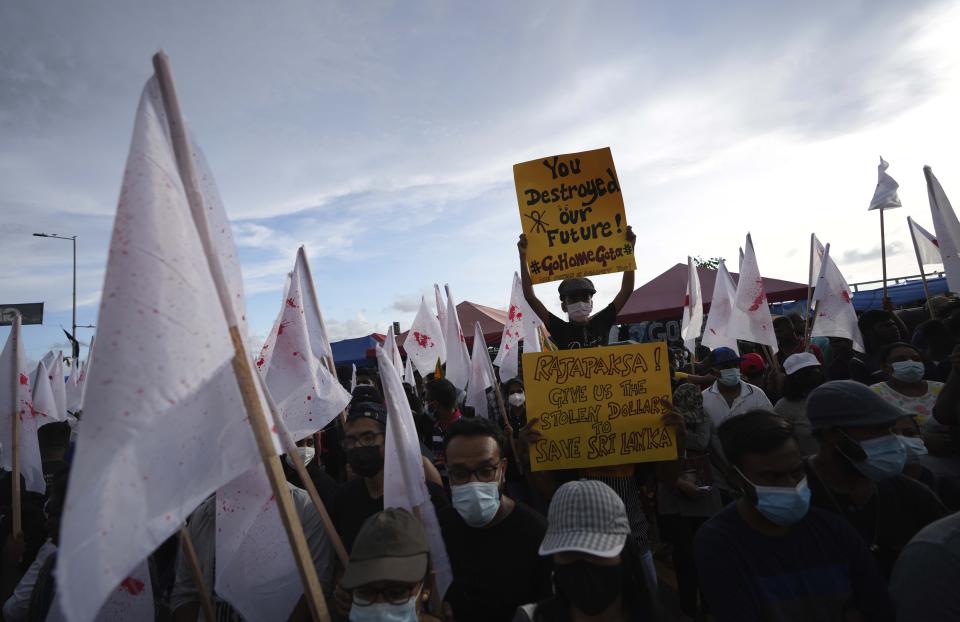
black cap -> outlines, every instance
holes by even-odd
[[[386,408],[381,404],[373,402],[352,402],[349,411],[347,418],[347,424],[361,418],[367,418],[372,419],[386,426],[387,418]]]
[[[592,282],[587,278],[572,278],[564,279],[559,285],[558,289],[561,300],[569,295],[582,292],[589,292],[591,295],[597,292]]]
[[[374,387],[367,385],[357,385],[352,392],[352,402],[372,402],[380,404],[385,403],[382,394]]]

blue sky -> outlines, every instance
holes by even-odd
[[[805,281],[809,232],[832,244],[832,253],[850,282],[880,278],[877,216],[865,211],[874,187],[878,154],[889,160],[905,207],[888,213],[888,263],[891,276],[917,273],[904,217],[931,224],[921,168],[930,163],[949,195],[960,196],[957,107],[960,102],[960,12],[955,3],[926,1],[602,3],[564,2],[364,2],[61,2],[0,2],[0,245],[0,302],[46,302],[45,326],[24,328],[29,358],[36,360],[49,348],[67,348],[58,326],[70,324],[70,245],[29,236],[38,230],[79,236],[79,324],[95,324],[110,232],[139,93],[151,71],[150,56],[163,47],[171,57],[183,107],[214,172],[241,251],[253,340],[265,337],[279,308],[280,291],[298,246],[305,243],[330,331],[335,339],[384,330],[393,319],[408,327],[420,295],[447,281],[456,297],[498,307],[507,304],[520,226],[510,167],[535,157],[611,146],[632,224],[638,235],[638,285],[692,254],[735,259],[746,232],[751,230],[763,274]],[[604,302],[619,287],[618,275],[596,278]],[[542,299],[555,306],[555,285],[538,286]]]

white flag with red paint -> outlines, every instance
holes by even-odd
[[[816,313],[811,336],[838,337],[849,339],[853,342],[853,348],[859,352],[865,352],[863,340],[858,324],[856,312],[853,305],[851,291],[839,268],[830,256],[830,244],[827,244],[813,297]]]
[[[0,452],[2,469],[12,472],[13,416],[19,419],[18,442],[20,471],[24,479],[26,490],[42,494],[46,491],[37,434],[39,420],[45,418],[41,413],[37,412],[33,405],[29,378],[25,366],[25,358],[21,332],[21,317],[16,313],[5,345],[0,355]]]
[[[404,342],[404,349],[408,357],[412,359],[414,367],[424,377],[435,371],[438,361],[442,363],[446,361],[446,350],[441,327],[437,318],[429,309],[423,297],[418,312]]]
[[[941,257],[950,292],[960,292],[960,223],[943,188],[933,173],[931,168],[927,165],[924,169],[927,185],[929,202],[934,225],[939,253]]]
[[[750,234],[748,232],[744,252],[744,256],[727,332],[730,337],[769,346],[775,353],[778,348],[764,286]]]
[[[403,382],[415,388],[417,387],[416,380],[411,358],[407,357],[405,364]]]
[[[487,390],[495,385],[495,377],[480,324],[476,322],[475,326],[470,373],[470,380],[467,387],[465,404],[473,409],[477,417],[489,418],[491,414],[488,407]]]
[[[154,619],[155,615],[155,605],[148,563],[144,560],[113,590],[95,618],[95,622],[137,622]],[[55,591],[47,622],[66,619],[62,609],[62,599],[59,591]]]
[[[923,266],[934,264],[942,264],[943,260],[940,253],[938,241],[936,237],[908,216],[907,219],[919,264]]]
[[[447,307],[443,324],[443,335],[447,351],[446,365],[444,377],[450,381],[454,386],[461,390],[466,388],[470,374],[470,358],[465,341],[458,314],[449,286],[445,286],[446,292]]]
[[[50,375],[45,365],[41,360],[31,377],[32,411],[36,416],[38,428],[50,423],[67,420],[60,415],[51,384]]]
[[[260,461],[232,365],[235,350],[209,261],[220,262],[230,315],[235,316],[242,344],[247,343],[241,274],[229,224],[210,171],[196,142],[190,151],[196,167],[202,211],[208,227],[212,257],[208,260],[181,179],[157,79],[153,76],[145,85],[138,109],[112,235],[99,314],[95,359],[85,377],[84,415],[80,425],[63,517],[57,567],[57,591],[62,595],[65,615],[73,622],[92,620],[113,590],[170,535],[207,496]]]
[[[435,283],[434,286],[435,301],[437,312],[437,317],[441,327],[446,323],[446,306],[439,285]]]
[[[504,382],[519,375],[519,364],[520,344],[522,340],[524,352],[540,352],[539,328],[541,324],[539,319],[529,306],[523,294],[521,281],[519,275],[515,272],[513,278],[510,300],[499,349],[492,364],[499,368],[500,380]]]
[[[692,258],[688,256],[688,274],[681,326],[681,334],[685,347],[691,352],[695,351],[696,339],[700,337],[703,324],[703,305],[699,277],[696,266]]]
[[[66,408],[68,412],[75,413],[81,409],[82,393],[82,382],[83,370],[82,365],[79,361],[73,360],[70,374],[65,385],[65,390]]]
[[[730,318],[736,294],[736,286],[726,267],[725,262],[721,260],[718,266],[709,310],[701,341],[703,346],[713,349],[720,347],[728,347],[738,352],[737,340],[728,333]]]
[[[435,573],[439,594],[445,594],[452,582],[452,574],[449,559],[426,483],[416,425],[397,370],[381,347],[377,347],[377,358],[388,417],[385,438],[383,508],[402,508],[420,516],[430,550],[432,567]]]
[[[61,420],[66,420],[70,418],[67,412],[66,403],[66,386],[62,352],[56,352],[50,351],[41,360],[47,368],[53,394]]]

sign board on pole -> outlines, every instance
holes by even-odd
[[[661,417],[668,412],[671,395],[668,346],[661,343],[633,344],[523,354],[523,373],[528,419],[539,418],[537,426],[544,437],[530,448],[530,464],[533,471],[620,465],[630,463],[677,459],[676,434],[661,423]]]
[[[533,283],[543,283],[562,279],[635,270],[635,261],[631,245],[626,242],[626,220],[624,204],[610,149],[604,148],[585,152],[553,156],[514,165],[514,176],[522,227],[528,241],[527,259]]]
[[[19,311],[22,317],[22,325],[35,325],[42,324],[44,303],[0,304],[0,326],[8,326],[12,324],[16,310]]]

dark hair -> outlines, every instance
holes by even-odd
[[[791,326],[793,329],[793,323],[789,317],[782,315],[772,317],[772,322],[775,326],[779,323],[788,322]]]
[[[728,462],[739,466],[744,456],[748,454],[765,454],[780,448],[791,438],[795,438],[793,425],[789,420],[774,413],[764,410],[754,410],[732,417],[723,423],[718,430],[718,436],[725,456]]]
[[[789,319],[792,323],[795,330],[799,335],[805,332],[807,326],[806,322],[800,314],[796,312],[790,312],[784,316]]]
[[[338,380],[342,387],[350,392],[353,373],[352,365],[342,364],[338,364],[335,368]]]
[[[916,346],[912,344],[904,342],[893,342],[885,345],[880,352],[880,363],[886,364],[888,358],[892,351],[899,348],[907,348],[922,356],[921,350]]]
[[[892,313],[879,309],[865,311],[858,320],[858,326],[863,334],[869,333],[876,325],[893,319]]]
[[[487,419],[479,417],[462,417],[449,425],[444,436],[444,453],[446,453],[447,447],[451,440],[459,436],[488,436],[496,441],[501,458],[506,456],[504,439],[499,428]]]
[[[790,401],[797,401],[801,400],[812,391],[815,386],[811,386],[811,383],[805,382],[803,380],[810,377],[813,372],[806,370],[811,370],[816,369],[821,384],[825,379],[822,366],[818,365],[803,368],[791,374],[785,374],[782,395],[783,397]]]
[[[423,409],[423,405],[422,401],[416,393],[416,388],[405,382],[403,384],[404,391],[410,408],[412,413],[419,414]]]
[[[508,380],[502,384],[502,387],[504,395],[508,395],[512,387],[517,386],[522,390],[524,390],[524,385],[522,381],[519,377],[515,377]]]
[[[51,448],[60,448],[65,449],[69,447],[71,431],[69,424],[63,420],[43,425],[38,431],[38,440],[41,452]]]
[[[429,382],[426,387],[427,399],[435,401],[442,407],[446,409],[455,409],[458,391],[455,386],[448,380],[444,378],[436,379]]]
[[[632,535],[627,538],[621,553],[622,577],[621,595],[630,620],[655,621],[662,619],[644,572],[640,557],[640,548]],[[554,595],[538,603],[533,618],[533,622],[567,622],[571,621],[570,610],[571,604],[555,584]]]

